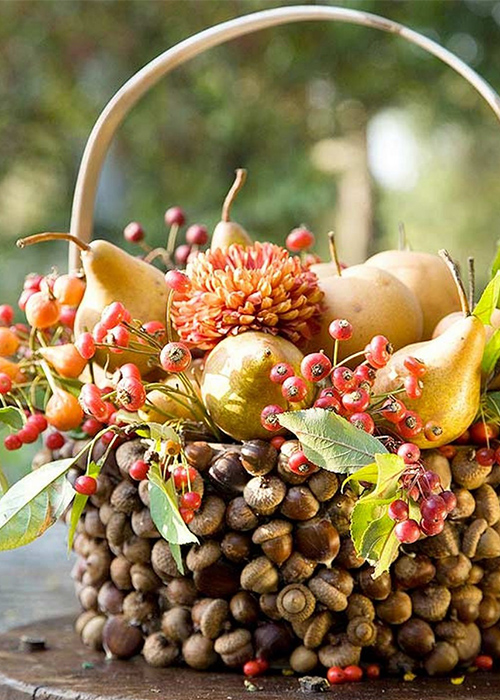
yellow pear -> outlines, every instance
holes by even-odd
[[[395,353],[384,368],[378,371],[373,390],[374,394],[392,392],[400,388],[404,379],[410,373],[404,366],[405,357],[413,356],[425,363],[426,371],[422,378],[422,396],[418,399],[409,399],[406,393],[398,394],[409,409],[417,412],[425,425],[431,422],[441,430],[440,435],[429,441],[423,431],[411,440],[421,448],[435,448],[453,441],[469,427],[477,413],[479,407],[481,383],[481,365],[485,344],[485,331],[484,324],[470,312],[463,286],[459,292],[464,312],[462,317],[436,338],[407,346]]]
[[[281,391],[281,385],[271,382],[269,377],[272,366],[280,362],[288,362],[299,375],[303,353],[289,341],[281,337],[254,331],[248,331],[239,335],[226,337],[210,353],[206,359],[201,385],[202,399],[213,420],[221,430],[237,440],[268,439],[273,435],[261,425],[260,416],[263,409],[270,404],[278,405],[285,410],[294,410],[306,408],[312,403],[314,388],[309,383],[307,396],[300,402],[287,405]]]
[[[232,204],[238,192],[243,186],[246,179],[246,170],[239,168],[236,172],[236,178],[224,201],[221,220],[216,226],[212,235],[211,248],[213,250],[217,248],[225,248],[232,244],[238,244],[244,247],[252,245],[252,241],[249,235],[243,227],[239,224],[230,220],[230,212]]]
[[[176,397],[175,393],[169,393],[156,388],[147,393],[147,403],[137,412],[141,420],[160,423],[164,423],[172,418],[193,420],[200,421],[200,416],[193,407],[192,399],[182,396]],[[202,359],[194,359],[185,373],[198,397],[201,398],[200,383],[204,365]],[[166,389],[173,389],[185,392],[186,390],[182,382],[176,374],[170,374],[161,383],[165,385]]]
[[[460,300],[452,275],[444,262],[439,256],[424,252],[419,252],[408,250],[389,250],[374,255],[366,261],[365,265],[374,266],[386,270],[395,276],[413,292],[419,301],[423,314],[423,340],[430,339],[437,324],[447,314],[460,310]]]
[[[321,328],[308,344],[307,351],[312,352],[323,350],[328,356],[332,356],[334,342],[328,332],[329,325],[335,318],[346,319],[353,325],[352,339],[340,342],[338,359],[342,360],[352,354],[362,351],[374,336],[380,334],[385,335],[396,349],[421,339],[422,329],[422,311],[414,294],[406,286],[390,273],[375,267],[356,265],[343,270],[338,275],[333,266],[329,276],[319,278],[319,286],[324,294]]]

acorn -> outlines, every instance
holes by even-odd
[[[226,666],[235,667],[241,666],[254,657],[254,653],[252,643],[252,636],[249,630],[243,629],[238,629],[219,636],[214,643],[214,649],[221,657]]]
[[[398,586],[404,589],[411,589],[423,586],[432,581],[436,573],[436,569],[429,557],[423,554],[415,555],[400,555],[394,566],[394,575]]]
[[[286,493],[286,487],[282,480],[275,476],[264,476],[262,477],[254,477],[246,484],[243,494],[243,498],[251,509],[260,515],[267,516],[272,514],[279,506],[285,497]]]
[[[200,472],[203,472],[207,470],[211,462],[214,455],[214,450],[206,441],[195,441],[193,442],[188,442],[184,449],[184,454],[189,464],[194,467]]]
[[[353,619],[357,617],[361,617],[370,621],[375,619],[375,608],[371,600],[362,594],[355,593],[349,596],[347,610],[346,608],[346,613],[349,620]]]
[[[109,573],[111,558],[109,551],[106,546],[96,546],[87,558],[85,571],[82,578],[82,583],[85,585],[90,585],[99,586],[107,580]]]
[[[119,469],[123,476],[128,477],[130,468],[136,460],[143,460],[146,450],[146,448],[140,439],[133,440],[128,440],[117,447],[115,454],[115,459]]]
[[[79,615],[76,620],[74,624],[75,631],[79,637],[82,635],[83,629],[88,622],[95,617],[99,615],[96,610],[86,610]]]
[[[165,540],[161,539],[154,544],[151,553],[151,563],[154,571],[163,582],[167,583],[172,579],[170,578],[181,576],[171,552],[169,544]]]
[[[335,561],[336,565],[344,568],[348,570],[351,569],[355,569],[359,568],[365,564],[365,559],[358,555],[353,542],[350,536],[344,536],[341,540],[340,548]]]
[[[219,598],[229,598],[235,594],[239,588],[239,571],[234,566],[227,562],[220,560],[213,564],[200,570],[195,572],[193,577],[196,590],[204,595]]]
[[[226,510],[225,504],[223,500],[217,496],[213,495],[209,495],[203,499],[200,509],[196,513],[188,526],[191,531],[196,535],[205,537],[214,534],[220,530],[223,524]]]
[[[273,520],[258,527],[254,532],[252,536],[252,541],[256,544],[260,545],[265,555],[273,562],[280,566],[291,555],[293,546],[293,540],[291,534],[293,527],[290,522],[283,520]]]
[[[477,489],[485,483],[488,476],[492,470],[492,466],[484,466],[479,464],[476,459],[476,450],[473,448],[467,448],[459,450],[453,459],[451,467],[452,469],[453,481],[457,484],[469,490]]]
[[[81,632],[81,638],[84,645],[96,651],[100,651],[103,646],[104,629],[108,619],[103,615],[95,615],[91,618],[90,618],[84,626]]]
[[[167,667],[173,665],[176,661],[179,655],[179,648],[170,641],[160,631],[150,635],[146,638],[142,653],[147,664],[154,667]]]
[[[227,524],[230,529],[241,531],[246,531],[255,529],[259,523],[258,518],[247,503],[243,497],[237,497],[228,504],[225,515]]]
[[[365,647],[373,645],[376,639],[377,632],[373,621],[361,616],[350,618],[346,631],[349,642],[356,646]]]
[[[464,622],[474,622],[479,616],[479,607],[483,597],[483,593],[480,588],[469,584],[464,585],[451,590],[451,608],[459,619]]]
[[[242,589],[249,590],[258,593],[264,593],[276,591],[278,586],[278,573],[272,562],[266,556],[261,556],[252,561],[242,570],[240,580]]]
[[[307,558],[330,566],[333,559],[337,556],[340,546],[340,540],[338,532],[328,519],[319,516],[298,524],[294,538],[295,548]]]
[[[435,644],[435,637],[432,627],[426,622],[420,619],[412,618],[404,623],[398,628],[397,635],[397,640],[398,644],[403,651],[411,656],[418,658],[431,652]]]
[[[136,563],[131,566],[130,573],[131,579],[134,589],[143,593],[149,593],[154,591],[161,586],[161,580],[154,572],[151,567],[141,563]]]
[[[150,506],[149,479],[144,479],[139,482],[138,489],[138,494],[141,501],[145,506],[149,508]]]
[[[388,572],[384,572],[376,578],[373,579],[374,567],[368,567],[359,572],[358,579],[358,583],[364,595],[373,600],[385,600],[391,593],[392,587],[390,575]]]
[[[374,654],[379,658],[386,660],[394,656],[397,652],[397,647],[395,646],[394,633],[391,627],[377,620],[375,624],[377,632],[375,642],[372,648]]]
[[[84,517],[84,526],[86,534],[94,538],[104,538],[106,534],[106,530],[104,525],[100,519],[99,512],[100,511],[92,509],[94,510],[88,510],[83,517]]]
[[[201,544],[194,544],[189,551],[186,558],[186,566],[192,571],[198,571],[216,562],[222,555],[220,544],[213,540],[209,540]]]
[[[312,576],[317,565],[315,561],[308,559],[298,552],[293,552],[286,560],[280,569],[280,573],[283,580],[286,584],[303,582]]]
[[[288,627],[284,623],[274,622],[267,622],[258,626],[254,633],[255,654],[257,658],[263,658],[267,660],[279,659],[289,653],[294,643],[294,638]]]
[[[446,587],[431,584],[411,592],[411,598],[414,614],[429,622],[436,622],[444,619],[447,613],[451,600],[451,593]]]
[[[318,664],[319,660],[316,652],[301,645],[301,646],[296,647],[290,656],[289,661],[290,666],[296,673],[307,674],[314,670]]]
[[[323,642],[327,633],[333,624],[333,617],[329,610],[322,610],[314,615],[305,622],[305,627],[302,638],[304,646],[309,649],[314,649],[320,646]]]
[[[191,616],[189,610],[183,607],[177,606],[165,612],[162,617],[161,622],[161,627],[162,631],[167,638],[173,642],[178,643],[184,642],[192,633],[192,629]]]
[[[482,637],[484,649],[484,652],[491,655],[496,659],[500,658],[500,625],[495,625],[495,626],[482,630]]]
[[[318,501],[323,502],[329,501],[337,492],[339,488],[339,477],[333,472],[328,471],[324,469],[320,469],[312,474],[308,479],[307,484],[309,488]]]
[[[129,519],[125,513],[115,511],[111,517],[106,527],[106,539],[111,550],[117,555],[121,553],[121,548],[125,540],[126,540],[133,534],[131,528]]]
[[[302,521],[311,519],[316,515],[319,509],[319,503],[308,487],[304,485],[292,486],[287,492],[280,509],[281,513],[292,520],[298,520]]]
[[[339,636],[336,643],[327,645],[320,648],[318,654],[320,663],[327,668],[334,666],[339,666],[343,668],[350,665],[359,665],[362,648],[354,645],[349,642],[346,637]]]
[[[101,472],[96,480],[97,484],[97,490],[89,499],[93,505],[99,508],[104,504],[108,503],[111,494],[114,487],[114,483],[108,475]]]
[[[157,606],[155,600],[152,596],[144,594],[138,591],[133,591],[124,597],[122,608],[122,614],[126,621],[135,626],[142,625],[150,621],[157,613]]]
[[[388,596],[385,600],[380,602],[376,607],[377,616],[384,622],[393,625],[399,625],[409,620],[412,614],[412,600],[408,594],[401,591],[395,591]]]
[[[495,625],[500,619],[500,602],[498,598],[489,594],[484,594],[479,606],[479,614],[476,621],[479,626],[484,629]]]
[[[123,615],[119,615],[108,618],[103,629],[103,646],[106,652],[107,658],[127,659],[133,657],[141,651],[144,642],[142,633],[137,627],[131,626]]]
[[[169,603],[173,606],[189,606],[193,604],[197,597],[197,591],[194,582],[187,578],[183,577],[181,578],[174,578],[167,584],[166,591],[166,596]]]
[[[241,462],[245,470],[252,476],[262,476],[273,470],[276,465],[278,457],[278,451],[271,443],[263,440],[248,440],[243,443],[241,451]]]
[[[457,556],[460,552],[460,546],[458,529],[455,524],[446,520],[442,532],[437,535],[423,539],[418,545],[421,551],[431,557],[438,558],[450,556]]]
[[[152,519],[150,508],[139,508],[131,516],[131,527],[136,536],[143,538],[150,538],[155,539],[161,536]]]
[[[123,547],[123,554],[127,560],[133,564],[138,563],[145,564],[150,562],[151,556],[152,545],[150,540],[143,537],[133,536],[124,542]]]
[[[107,526],[112,516],[115,511],[114,510],[109,502],[105,502],[100,506],[99,511],[99,517],[104,526]]]
[[[98,605],[97,601],[98,597],[98,589],[93,586],[88,585],[81,588],[78,593],[78,598],[81,606],[85,611],[92,610],[97,610]]]
[[[494,488],[488,484],[484,484],[475,491],[474,495],[476,506],[474,513],[474,517],[479,518],[484,518],[489,526],[492,526],[500,520],[500,504],[498,496]]]
[[[270,619],[278,621],[282,620],[282,614],[278,608],[277,601],[279,595],[276,592],[272,593],[264,593],[260,595],[259,600],[259,605],[260,609],[265,616]]]
[[[121,481],[114,489],[111,495],[110,502],[115,510],[126,515],[131,515],[133,512],[142,508],[142,504],[138,495],[137,486],[129,481]]]
[[[457,500],[457,504],[448,516],[450,520],[454,521],[469,518],[474,512],[476,505],[475,499],[472,493],[467,489],[458,487],[454,487],[453,492]]]
[[[286,441],[281,445],[277,466],[277,472],[280,478],[287,484],[296,485],[304,483],[308,479],[309,474],[298,473],[289,469],[288,463],[290,455],[302,448],[301,447],[299,441],[295,439]]]
[[[256,624],[259,618],[259,606],[252,594],[247,591],[239,591],[230,600],[229,605],[231,614],[235,621],[245,625],[252,625]]]
[[[302,584],[290,584],[280,591],[277,597],[277,607],[283,619],[293,622],[305,620],[311,616],[314,611],[316,604],[316,599],[310,590]]]
[[[472,566],[470,559],[461,553],[457,555],[438,559],[436,563],[436,579],[438,583],[449,588],[453,588],[461,585],[467,582]]]
[[[241,532],[233,531],[229,531],[224,536],[220,544],[221,551],[228,560],[235,563],[240,563],[249,559],[251,551],[251,537]]]
[[[214,649],[214,645],[213,641],[205,637],[199,633],[195,633],[189,637],[183,642],[182,649],[182,654],[185,662],[192,668],[199,670],[205,670],[216,663],[218,657]]]
[[[459,659],[457,650],[450,642],[441,641],[437,642],[433,650],[425,660],[424,665],[425,669],[430,676],[439,675],[445,675],[451,672],[458,663]]]
[[[228,495],[235,495],[243,491],[248,481],[248,474],[242,464],[239,451],[227,450],[214,459],[209,469],[208,474],[213,485],[221,492]]]
[[[117,588],[114,584],[108,581],[99,589],[97,600],[99,610],[108,615],[116,615],[121,613],[123,608],[123,602],[125,597],[125,593]]]
[[[441,485],[444,490],[448,490],[451,484],[452,478],[449,460],[438,450],[425,450],[422,455],[422,461],[426,469],[433,472],[439,476]]]
[[[331,501],[327,503],[326,511],[332,523],[336,528],[341,536],[349,535],[351,521],[351,517],[356,501],[351,493],[348,492],[343,494],[337,494]]]
[[[308,586],[318,601],[320,602],[330,610],[337,612],[347,609],[348,601],[347,595],[334,584],[325,579],[322,575],[325,572],[320,572],[320,575],[314,577],[308,582]]]
[[[203,610],[199,625],[201,633],[206,637],[216,640],[225,628],[229,615],[229,604],[224,599],[213,599]],[[217,644],[215,648],[217,652]]]
[[[118,556],[112,560],[110,567],[110,576],[112,581],[119,590],[127,591],[132,589],[132,583],[130,575],[131,562],[127,560],[124,556]]]

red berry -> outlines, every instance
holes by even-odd
[[[295,374],[293,367],[289,364],[284,362],[281,362],[274,365],[271,369],[270,374],[270,378],[272,382],[282,384],[287,379],[294,376]]]
[[[439,476],[436,472],[429,470],[425,470],[421,477],[420,482],[421,487],[424,492],[433,493],[441,488],[441,481]]]
[[[403,361],[404,366],[410,373],[416,377],[421,377],[426,373],[427,368],[424,362],[415,357],[411,356],[407,356]]]
[[[489,441],[495,439],[499,436],[499,428],[494,424],[482,421],[478,421],[469,428],[470,438],[474,444],[488,444]]]
[[[103,343],[107,333],[108,329],[102,323],[98,322],[94,327],[92,331],[92,337],[95,343]]]
[[[38,292],[34,289],[26,289],[22,291],[20,296],[18,300],[18,306],[20,310],[24,312],[26,308],[27,303],[30,297],[36,293]]]
[[[174,468],[173,473],[173,477],[175,488],[178,490],[188,487],[196,479],[198,472],[194,468],[190,467],[179,466]]]
[[[370,395],[365,389],[357,389],[352,392],[344,394],[342,398],[342,403],[347,410],[351,412],[364,412],[370,403]]]
[[[136,411],[143,406],[146,400],[146,390],[141,380],[131,376],[124,376],[118,383],[116,389],[116,400],[122,407],[129,411]]]
[[[417,541],[420,535],[420,529],[418,524],[414,519],[409,519],[397,523],[394,530],[396,536],[399,541],[403,543],[412,543]]]
[[[37,273],[31,273],[25,277],[23,285],[23,289],[30,290],[39,291],[41,283],[44,279],[43,276]]]
[[[438,447],[439,452],[448,459],[452,459],[456,456],[457,452],[457,448],[453,445],[448,444],[450,445],[445,445]]]
[[[419,525],[422,533],[428,536],[434,536],[441,533],[443,531],[445,522],[443,518],[438,518],[430,519],[422,518],[422,519]]]
[[[371,680],[375,680],[379,678],[380,676],[380,666],[377,664],[370,664],[366,667],[365,672],[365,674],[367,678]]]
[[[192,359],[191,353],[187,345],[181,342],[170,342],[164,346],[160,354],[160,365],[168,372],[182,372],[188,368]]]
[[[420,505],[420,509],[423,519],[430,521],[438,518],[442,519],[447,513],[446,504],[440,495],[431,495],[423,500]]]
[[[18,433],[19,438],[23,444],[29,444],[33,443],[37,440],[39,435],[39,431],[36,425],[31,424],[27,423]]]
[[[454,440],[455,444],[462,445],[466,445],[470,444],[471,440],[470,434],[469,430],[467,430]]]
[[[414,464],[418,462],[420,458],[420,450],[418,446],[412,443],[407,442],[400,445],[397,451],[397,455],[403,459],[406,464]]]
[[[125,327],[121,325],[117,325],[108,331],[105,339],[106,343],[113,347],[110,348],[112,352],[119,353],[123,352],[122,348],[128,347],[130,340],[130,333]],[[120,346],[116,348],[112,346]]]
[[[191,245],[196,245],[201,246],[205,245],[208,241],[208,234],[207,227],[203,225],[199,224],[193,224],[187,228],[186,233],[186,242]]]
[[[191,281],[187,275],[181,271],[176,269],[170,270],[165,274],[165,280],[169,288],[178,293],[183,294],[189,291],[192,286]]]
[[[440,496],[445,503],[446,508],[446,512],[448,513],[452,512],[455,508],[457,504],[457,499],[455,495],[452,491],[446,490],[441,492]]]
[[[372,358],[378,366],[385,366],[389,360],[394,349],[386,337],[382,335],[375,335],[370,342],[369,347]]]
[[[344,671],[341,667],[337,666],[333,666],[328,669],[327,674],[327,678],[328,682],[332,685],[336,685],[341,684],[346,682],[346,677]]]
[[[145,332],[154,337],[160,340],[165,336],[166,329],[164,324],[158,321],[150,321],[142,324],[142,328]]]
[[[187,262],[192,250],[190,246],[186,244],[182,244],[175,249],[174,256],[175,260],[178,265],[185,265]]]
[[[178,206],[174,206],[168,209],[167,209],[164,216],[165,222],[167,226],[174,226],[172,225],[182,226],[185,222],[186,219],[185,214],[182,208]]]
[[[334,411],[340,413],[342,406],[339,400],[333,396],[327,396],[321,396],[314,402],[313,407],[328,410]]]
[[[77,310],[76,307],[72,307],[64,304],[61,308],[59,320],[62,325],[70,329],[74,328],[75,319]]]
[[[0,394],[6,394],[10,392],[12,388],[12,380],[9,375],[8,375],[4,373],[0,373]]]
[[[85,333],[80,334],[75,341],[75,346],[80,355],[85,359],[90,359],[94,356],[95,352],[95,342],[92,334],[88,332],[83,332]]]
[[[89,437],[93,437],[102,429],[103,425],[101,422],[94,418],[90,417],[85,420],[82,425],[82,429]]]
[[[314,245],[315,239],[313,234],[306,227],[302,226],[294,229],[289,233],[286,239],[286,247],[293,252],[300,252],[309,249]]]
[[[262,673],[268,670],[269,666],[269,662],[266,659],[262,658],[257,658],[254,660],[258,663]]]
[[[487,467],[492,466],[495,462],[495,451],[490,448],[484,447],[476,450],[476,460],[479,465]]]
[[[48,434],[45,438],[45,445],[48,449],[53,450],[57,450],[61,448],[65,443],[65,437],[61,433],[57,431],[53,431]]]
[[[27,423],[36,426],[39,433],[40,433],[47,429],[48,425],[47,420],[43,414],[39,413],[35,413],[28,416]]]
[[[435,421],[431,420],[425,424],[423,429],[425,438],[431,442],[438,440],[442,436],[443,430]]]
[[[181,506],[195,511],[199,509],[201,505],[202,499],[200,494],[194,491],[188,491],[181,495],[180,502]]]
[[[121,377],[131,377],[140,380],[141,378],[141,374],[139,369],[136,364],[132,363],[126,363],[120,366],[119,370],[121,374]]]
[[[349,665],[344,668],[344,672],[345,676],[347,682],[357,682],[361,681],[363,675],[363,671],[361,667],[357,665]]]
[[[139,459],[134,461],[129,470],[130,477],[138,481],[140,481],[146,478],[149,470],[149,465],[145,460]]]
[[[398,499],[389,504],[388,513],[389,517],[396,522],[407,521],[409,513],[409,508],[407,503],[401,499]]]
[[[183,520],[186,524],[189,524],[193,519],[195,514],[194,511],[188,508],[180,507],[179,512]]]
[[[393,397],[388,397],[384,402],[381,408],[381,415],[389,422],[397,424],[402,420],[405,414],[406,410],[406,406],[400,400]]]
[[[84,411],[103,423],[108,417],[108,408],[102,398],[99,388],[94,384],[89,383],[83,386],[80,392],[79,401]]]
[[[144,239],[144,231],[141,225],[137,222],[132,221],[128,224],[123,231],[123,235],[126,241],[133,243],[138,243]]]
[[[305,475],[316,471],[316,467],[310,462],[302,450],[297,450],[291,454],[288,460],[288,466],[291,471],[297,474]]]
[[[280,450],[280,449],[282,445],[286,440],[283,436],[274,436],[270,441],[271,444],[275,449]]]
[[[23,443],[18,434],[8,434],[4,439],[4,448],[10,451],[14,451],[20,449]]]
[[[474,662],[474,666],[475,666],[480,670],[491,670],[494,662],[492,657],[488,655],[480,655],[475,658]]]
[[[339,392],[344,393],[355,389],[357,381],[352,371],[348,368],[344,366],[339,366],[333,370],[332,377],[332,381],[333,385]]]
[[[243,667],[243,672],[245,676],[250,677],[254,677],[260,675],[262,672],[262,668],[260,664],[257,660],[250,660],[245,663]]]
[[[306,397],[308,390],[306,383],[302,378],[294,376],[295,377],[290,377],[285,380],[282,385],[282,394],[285,399],[290,402],[300,402]]]
[[[95,478],[88,475],[84,475],[78,477],[75,481],[74,485],[74,489],[80,494],[90,496],[96,492],[97,488],[97,482]]]
[[[305,379],[313,382],[317,382],[328,376],[332,368],[332,364],[328,357],[323,353],[312,353],[305,356],[301,363],[301,373]]]
[[[354,371],[354,375],[356,379],[359,386],[367,385],[371,386],[374,382],[376,377],[376,371],[370,365],[366,363],[361,363]]]
[[[121,323],[124,319],[125,311],[126,311],[124,305],[120,302],[115,301],[105,307],[101,313],[100,322],[105,329],[109,330]]]
[[[268,405],[263,409],[261,413],[260,418],[261,425],[265,428],[270,431],[277,431],[283,429],[279,422],[278,417],[279,414],[284,412],[284,409],[277,405]]]
[[[334,339],[341,341],[348,340],[352,337],[353,331],[353,327],[351,323],[345,319],[334,319],[330,324],[328,330],[329,335]]]
[[[12,324],[14,316],[14,311],[11,305],[3,304],[0,307],[0,324],[4,326],[9,326]]]
[[[397,430],[402,437],[409,440],[419,434],[422,430],[422,421],[419,415],[412,411],[406,411],[401,421],[397,423]]]
[[[422,395],[422,387],[417,376],[413,375],[410,375],[404,378],[404,388],[407,395],[409,399],[419,399]]]
[[[364,412],[356,412],[349,417],[349,422],[357,428],[363,430],[369,434],[373,434],[375,429],[375,424],[372,417],[368,413]]]

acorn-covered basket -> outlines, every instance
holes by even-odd
[[[425,351],[415,357],[408,345],[421,339],[425,318],[407,288],[395,279],[394,296],[406,315],[405,336],[392,338],[393,311],[385,321],[382,312],[361,347],[348,349],[357,322],[334,306],[322,281],[327,267],[305,252],[313,240],[306,228],[293,231],[286,242],[294,257],[278,246],[252,243],[243,228],[228,219],[231,203],[245,176],[241,170],[226,200],[221,224],[205,254],[197,249],[206,242],[203,233],[191,231],[191,252],[185,273],[173,267],[173,242],[184,217],[178,209],[166,212],[172,238],[166,250],[148,251],[145,263],[90,238],[98,176],[115,130],[142,94],[168,72],[208,48],[265,27],[306,20],[333,20],[358,24],[398,34],[444,61],[473,85],[500,119],[500,101],[494,90],[458,58],[434,42],[394,22],[367,13],[335,7],[297,6],[262,11],[227,22],[187,39],[152,61],[123,86],[99,117],[85,150],[76,188],[71,225],[70,275],[39,280],[25,303],[33,343],[21,354],[23,328],[0,331],[0,344],[12,340],[10,360],[0,358],[0,389],[3,399],[2,420],[11,426],[10,449],[15,449],[50,425],[32,473],[6,491],[0,502],[0,550],[30,542],[63,514],[68,524],[70,543],[78,556],[72,573],[83,611],[75,624],[84,644],[123,660],[139,653],[154,667],[185,664],[200,671],[221,665],[256,676],[271,667],[308,675],[327,670],[330,683],[383,673],[438,675],[488,665],[500,657],[500,451],[496,450],[500,409],[493,388],[498,354],[495,330],[486,344],[484,325],[492,327],[500,284],[495,275],[476,306],[467,298],[449,255],[437,259],[445,287],[451,285],[449,312],[464,310],[463,318],[444,332],[468,357],[459,373],[463,382],[441,413],[435,380],[449,371]],[[136,318],[132,291],[101,288],[114,263],[143,278],[150,295],[149,317]],[[146,262],[159,256],[169,269],[165,276]],[[85,296],[91,284],[100,289],[97,304],[89,305]],[[133,223],[125,237],[140,242],[141,228]],[[57,234],[38,234],[21,245],[52,238]],[[60,321],[63,308],[74,308],[72,320]],[[50,304],[60,307],[52,320],[44,318]],[[10,326],[9,312],[1,307],[0,320]],[[355,287],[365,294],[364,280],[355,277]],[[79,272],[82,255],[87,291]],[[37,404],[39,386],[46,393]],[[444,427],[453,413],[453,427]]]

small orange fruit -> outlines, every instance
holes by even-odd
[[[87,362],[80,354],[73,343],[68,343],[59,345],[49,346],[40,349],[40,353],[56,371],[61,376],[65,378],[78,378],[86,366]]]
[[[25,312],[28,322],[33,328],[40,329],[48,328],[56,324],[59,319],[60,313],[60,304],[55,298],[51,298],[47,293],[41,291],[31,295],[26,303]]]
[[[5,357],[12,356],[17,350],[19,346],[20,342],[18,338],[14,332],[8,328],[0,327],[0,356]]]
[[[75,275],[69,274],[65,274],[56,278],[53,289],[53,293],[56,298],[61,304],[75,307],[79,305],[83,297],[85,291],[86,285],[83,279]]]
[[[83,418],[83,412],[77,398],[68,392],[59,388],[50,398],[46,405],[45,416],[49,424],[62,432],[77,428],[80,424]]]

